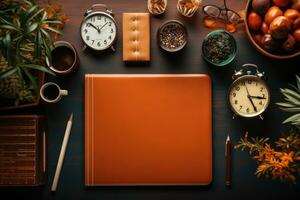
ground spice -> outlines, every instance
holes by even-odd
[[[184,45],[185,45],[187,39],[185,29],[179,24],[173,23],[169,23],[162,27],[162,28],[159,34],[161,47],[162,46],[168,49],[176,49],[181,47]]]
[[[204,40],[203,45],[203,52],[207,59],[216,64],[218,64],[226,60],[231,56],[234,51],[234,46],[231,40],[232,40],[230,35],[226,33],[219,33],[214,35],[210,35]]]

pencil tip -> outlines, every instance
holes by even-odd
[[[230,141],[230,136],[228,134],[227,137],[226,141]]]
[[[69,120],[69,121],[73,121],[73,113],[71,113]]]

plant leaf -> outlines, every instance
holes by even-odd
[[[40,57],[41,53],[41,44],[42,46],[41,42],[42,44],[41,37],[41,32],[39,31],[37,31],[36,39],[35,44],[34,53],[34,57],[36,58]]]
[[[51,64],[52,62],[52,57],[51,50],[49,46],[44,38],[42,38],[43,44],[43,48],[44,46],[46,56],[48,59]]]
[[[44,11],[41,21],[45,21],[47,18],[47,13],[48,12]]]
[[[285,93],[290,95],[299,100],[300,102],[300,94],[290,89],[285,89]]]
[[[286,123],[294,121],[298,119],[300,119],[300,113],[298,114],[292,115],[292,116],[288,118],[284,121],[282,122],[285,123]]]
[[[48,26],[49,27],[45,28],[51,31],[61,35],[63,33],[61,31],[52,27]]]
[[[50,35],[46,30],[42,29],[40,29],[42,33],[46,36],[47,40],[49,40],[50,42],[51,39]]]
[[[1,73],[0,74],[0,80],[9,76],[17,72],[17,68],[12,67],[7,70]]]
[[[297,82],[297,86],[300,91],[300,78],[297,74],[296,76]]]
[[[27,27],[27,32],[26,33],[28,34],[36,30],[38,26],[38,23],[33,23]]]
[[[44,21],[43,22],[43,23],[52,24],[61,24],[62,26],[63,22],[62,21],[56,20],[46,20]]]
[[[33,11],[34,13],[34,9],[35,11],[38,7],[38,5],[36,5],[32,6],[28,11],[27,9],[26,13],[22,19],[22,24],[26,25],[27,20],[29,19],[31,14],[32,14]]]
[[[19,29],[18,29],[12,25],[6,24],[0,24],[0,28],[2,29],[6,29],[16,31],[20,32],[19,31]]]
[[[283,107],[294,107],[294,105],[290,103],[286,102],[279,102],[281,103],[277,103],[275,104]]]
[[[45,72],[54,76],[56,75],[49,69],[43,66],[35,64],[21,64],[20,66],[22,67],[34,69],[36,70]]]
[[[280,108],[284,111],[289,112],[300,112],[300,107],[297,107],[293,108]]]
[[[23,73],[27,76],[31,83],[34,89],[37,89],[38,88],[37,81],[36,80],[26,68],[20,68],[25,72]]]
[[[22,0],[23,2],[27,4],[28,4],[31,8],[32,4],[31,2],[26,0]]]
[[[30,21],[42,12],[45,10],[42,8],[39,10],[30,17],[25,21],[25,24],[29,23]]]

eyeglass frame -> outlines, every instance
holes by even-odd
[[[222,8],[218,6],[213,4],[209,4],[202,7],[202,11],[206,16],[207,17],[215,18],[216,19],[222,21],[226,23],[230,22],[233,23],[233,22],[229,20],[228,15],[228,11],[230,11],[238,16],[240,18],[237,20],[237,24],[242,23],[243,23],[244,20],[242,18],[237,12],[231,9],[228,9],[226,2],[226,0],[224,0],[224,8]],[[213,16],[209,14],[205,11],[205,8],[208,7],[208,6],[216,8],[220,11],[219,12],[218,16]],[[220,15],[224,17],[225,17],[225,19],[221,17],[220,16]],[[225,14],[223,14],[223,11],[225,11]]]

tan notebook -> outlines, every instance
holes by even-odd
[[[196,74],[194,75],[86,75],[85,80],[85,182],[86,186],[133,185],[206,185],[212,181],[212,118],[211,79],[206,75]]]

